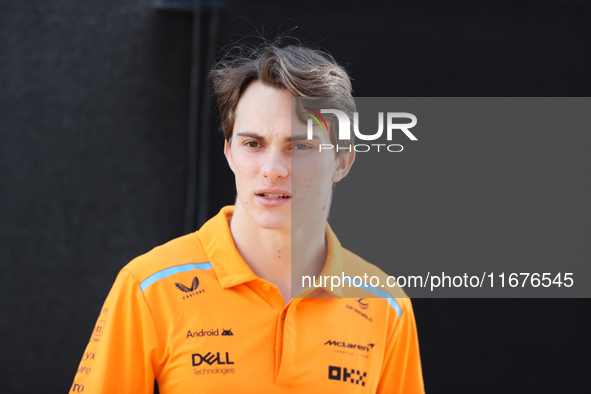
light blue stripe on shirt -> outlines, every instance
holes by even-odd
[[[174,274],[182,272],[187,272],[196,269],[202,270],[206,270],[212,268],[212,264],[208,262],[206,263],[193,263],[171,267],[158,272],[145,279],[140,285],[141,290],[144,291],[151,285],[159,280],[163,279]]]

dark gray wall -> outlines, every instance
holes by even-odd
[[[191,14],[162,12],[152,8],[150,0],[85,2],[52,0],[32,2],[1,1],[0,6],[0,188],[0,264],[1,269],[0,328],[0,391],[18,393],[48,392],[67,392],[102,303],[119,269],[131,259],[181,234],[183,221],[191,39]]]
[[[59,0],[27,2],[0,0],[0,289],[0,391],[12,393],[67,393],[101,306],[118,270],[135,256],[182,234],[185,198],[192,15],[188,13],[155,10],[149,0],[89,3]],[[299,2],[278,7],[276,1],[226,2],[218,42],[220,46],[263,27],[267,38],[298,24],[295,36],[330,50],[352,72],[356,96],[587,96],[591,93],[590,64],[590,3],[558,1],[507,2],[485,1],[381,2],[377,1]],[[588,392],[591,384],[586,372],[591,364],[591,342],[587,334],[590,321],[588,300],[423,300],[413,300],[419,328],[427,392]],[[233,199],[231,180],[221,154],[220,138],[214,136],[210,194],[210,214]]]

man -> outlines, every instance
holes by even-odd
[[[350,114],[354,109],[350,81],[345,71],[326,54],[302,47],[279,47],[267,44],[247,55],[226,59],[211,72],[226,138],[224,153],[235,176],[238,195],[235,207],[225,207],[197,232],[178,238],[136,259],[122,269],[104,305],[70,391],[89,393],[149,393],[157,380],[160,393],[215,393],[226,392],[271,393],[357,392],[372,393],[424,393],[415,323],[411,304],[402,292],[389,294],[384,291],[311,286],[305,289],[301,277],[375,275],[385,282],[385,273],[342,248],[327,222],[333,186],[347,175],[356,155],[347,142],[337,141],[334,124],[314,127],[312,140],[307,138],[305,123],[291,120],[302,118],[302,101],[293,97],[327,97],[332,106]],[[340,144],[345,149],[319,152],[320,144]]]

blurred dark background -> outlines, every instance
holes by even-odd
[[[591,92],[591,2],[579,1],[301,1],[286,5],[271,1],[205,1],[193,12],[190,3],[148,0],[84,2],[57,0],[19,2],[0,0],[0,350],[0,393],[67,393],[103,302],[120,268],[133,258],[162,243],[196,229],[203,220],[234,200],[233,180],[222,155],[223,138],[217,133],[218,121],[205,75],[220,48],[249,34],[270,39],[297,26],[292,34],[304,42],[328,49],[351,72],[356,96],[589,96]],[[418,324],[426,388],[429,393],[566,392],[591,392],[590,300],[512,299],[415,299],[414,304]]]

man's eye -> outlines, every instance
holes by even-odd
[[[259,143],[255,141],[249,141],[248,143],[247,141],[245,145],[251,148],[255,148],[259,147]]]
[[[295,144],[293,147],[293,149],[298,150],[304,150],[312,148],[309,145],[305,144]]]

